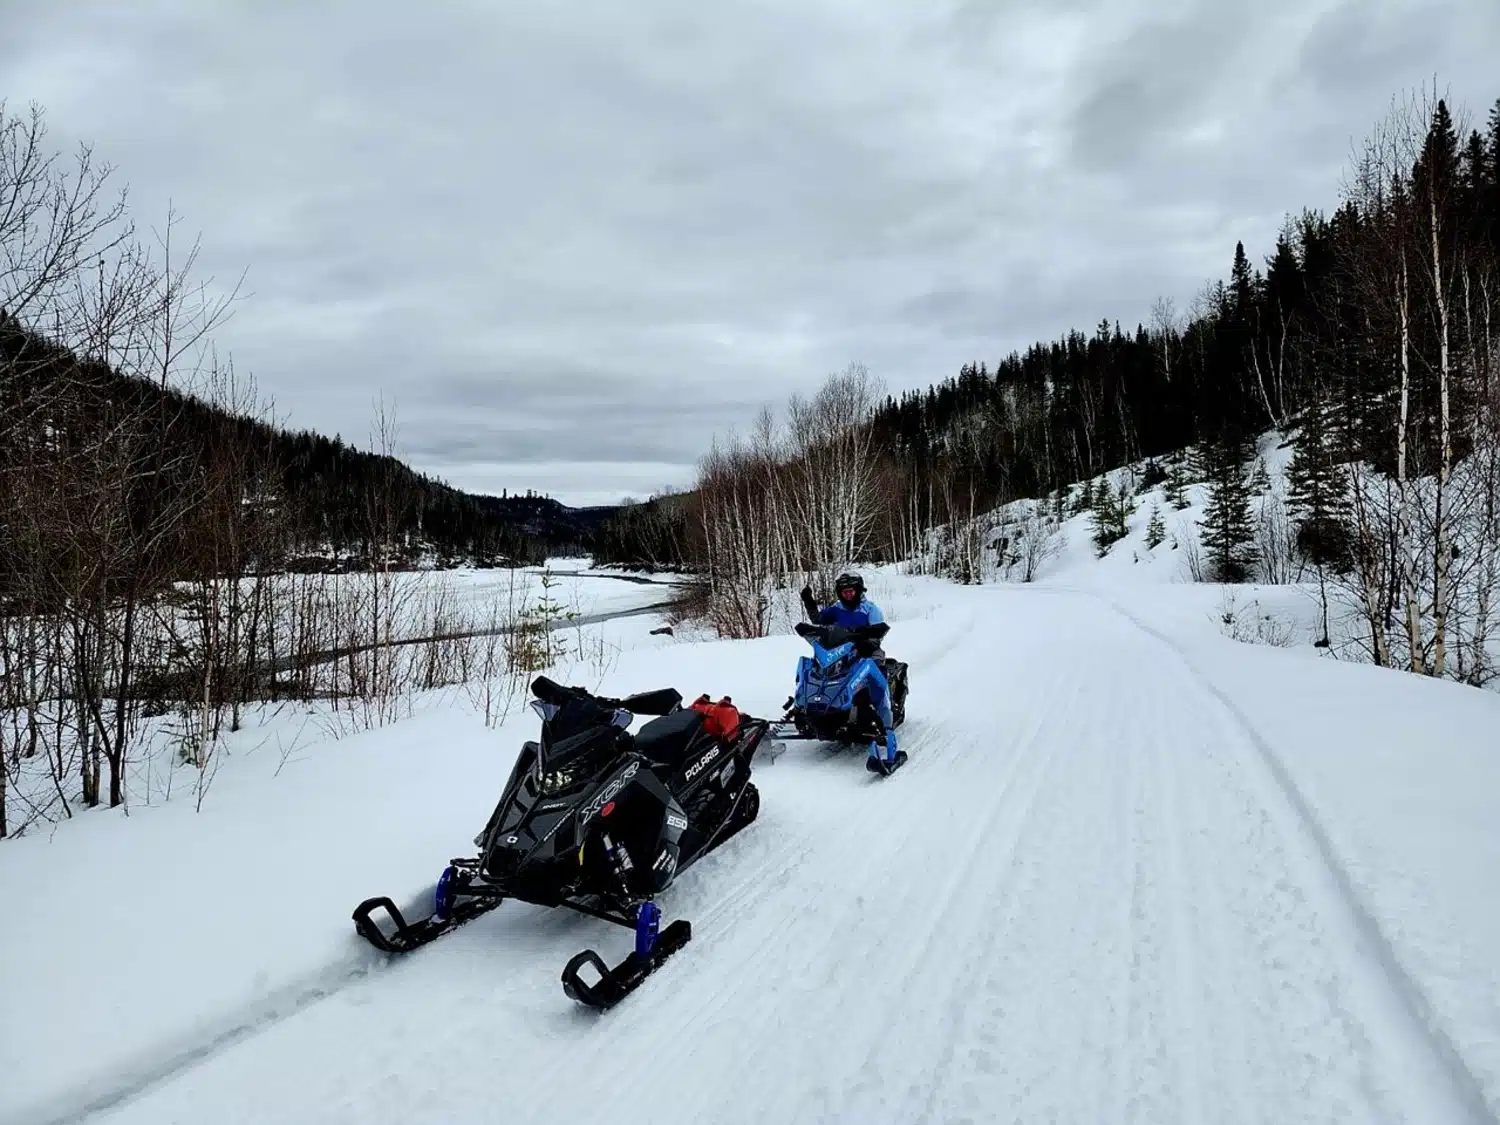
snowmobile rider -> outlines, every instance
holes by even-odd
[[[835,581],[836,601],[826,607],[818,608],[810,586],[802,588],[801,597],[812,623],[822,625],[834,625],[850,629],[886,623],[879,607],[867,597],[864,581],[859,574],[844,572]],[[889,692],[872,683],[875,706],[884,729],[884,749],[878,740],[871,743],[869,754],[871,759],[880,758],[887,767],[895,760],[898,750]],[[885,672],[887,656],[876,641],[873,650],[867,652]],[[864,642],[860,647],[867,650],[871,642]]]
[[[858,574],[845,573],[839,576],[835,584],[837,599],[834,603],[819,610],[814,616],[815,624],[836,625],[851,629],[885,623],[883,613],[876,604],[867,597],[863,580]],[[811,598],[811,587],[805,590],[806,595]],[[884,655],[877,646],[876,651],[883,660]]]

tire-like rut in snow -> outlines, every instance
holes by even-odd
[[[833,756],[799,743],[758,775],[763,796],[759,822],[678,880],[667,913],[693,919],[695,940],[637,995],[603,1018],[567,1007],[555,977],[567,954],[585,944],[618,951],[621,932],[590,921],[525,909],[498,911],[418,955],[225,1051],[98,1121],[547,1121],[964,1123],[969,1122],[1493,1122],[1471,1076],[1420,1019],[1307,816],[1252,730],[1163,639],[1087,597],[982,589],[962,602],[964,619],[903,622],[899,649],[913,668],[905,769],[890,779],[872,780],[853,755]]]
[[[1281,831],[1294,848],[1308,884],[1318,888],[1330,926],[1340,931],[1350,955],[1346,962],[1350,985],[1362,991],[1361,1010],[1384,1038],[1386,1050],[1404,1058],[1408,1065],[1382,1077],[1386,1084],[1426,1083],[1433,1089],[1434,1104],[1449,1104],[1445,1120],[1496,1123],[1500,1115],[1450,1037],[1437,1023],[1426,998],[1353,885],[1326,832],[1273,747],[1238,706],[1195,666],[1190,656],[1170,638],[1114,602],[1105,602],[1111,610],[1162,646],[1190,679],[1218,726],[1236,760],[1246,762],[1245,778],[1258,783],[1258,793],[1249,800],[1263,810],[1262,817],[1277,813]]]

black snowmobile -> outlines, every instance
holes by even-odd
[[[661,912],[654,900],[684,870],[757,818],[759,795],[750,778],[752,761],[770,724],[738,712],[727,698],[714,705],[706,695],[684,709],[681,694],[671,687],[615,700],[539,677],[532,683],[532,707],[542,718],[541,739],[523,745],[504,792],[483,831],[475,839],[478,857],[452,859],[436,884],[432,914],[409,923],[389,897],[368,898],[352,913],[357,932],[377,948],[391,954],[408,952],[499,906],[506,897],[546,907],[564,907],[635,930],[635,950],[612,969],[591,949],[577,954],[564,968],[561,979],[567,996],[594,1009],[607,1010],[640,985],[663,961],[691,939],[691,923],[680,919],[660,929]],[[633,735],[626,729],[636,714],[656,716]],[[387,933],[373,916],[384,911],[394,928]],[[588,984],[579,973],[588,965],[600,976]]]

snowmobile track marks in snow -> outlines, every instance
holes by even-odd
[[[923,1069],[933,1080],[924,1088],[912,1087],[905,1091],[897,1119],[923,1122],[949,1120],[940,1103],[948,1078],[969,1068],[991,1076],[1003,1068],[1004,1033],[995,984],[996,968],[991,962],[992,942],[973,942],[965,961],[956,966],[941,959],[941,938],[956,912],[973,911],[977,902],[987,914],[1004,902],[1005,921],[992,929],[995,936],[1006,931],[1019,910],[1019,904],[1038,877],[1037,864],[1024,856],[1023,842],[1039,828],[1035,815],[1038,796],[1054,775],[1067,750],[1061,719],[1077,704],[1083,689],[1076,683],[1063,701],[1047,700],[1033,712],[1030,726],[1014,741],[1011,767],[984,816],[977,819],[968,861],[948,879],[940,909],[930,914],[919,952],[910,958],[897,992],[935,991],[944,996],[943,1009],[965,1011],[978,986],[983,1001],[976,1007],[984,1013],[960,1068],[958,1058],[965,1045],[961,1020],[946,1020],[935,1033],[930,1051],[923,1043]],[[944,986],[925,979],[938,964],[945,968]],[[880,1057],[873,1053],[866,1058],[866,1074],[879,1073]],[[988,831],[1000,837],[992,848],[983,843]],[[983,918],[971,918],[970,924],[988,928]]]
[[[391,959],[361,945],[353,947],[352,960],[335,963],[276,990],[268,997],[215,1021],[211,1027],[197,1029],[192,1047],[179,1040],[154,1053],[156,1057],[89,1084],[87,1091],[68,1108],[57,1107],[50,1116],[27,1120],[27,1125],[79,1125],[96,1115],[116,1109],[250,1039],[385,970]]]
[[[1368,994],[1362,1008],[1382,1007],[1384,1028],[1360,1029],[1353,1034],[1375,1031],[1385,1039],[1416,1039],[1446,1078],[1457,1103],[1454,1120],[1500,1125],[1500,1105],[1493,1104],[1446,1030],[1438,1023],[1428,1000],[1351,881],[1347,869],[1325,829],[1276,752],[1237,705],[1195,665],[1190,656],[1169,637],[1102,595],[1082,591],[1167,649],[1203,697],[1216,706],[1227,734],[1249,748],[1264,777],[1258,788],[1269,792],[1274,799],[1261,807],[1264,817],[1282,821],[1277,827],[1306,860],[1306,877],[1324,884],[1326,902],[1336,903],[1343,917],[1330,920],[1343,933],[1334,935],[1354,951],[1341,964],[1364,969],[1361,981],[1351,986]],[[1368,1076],[1374,1094],[1385,1095],[1374,1076]],[[1399,1050],[1394,1042],[1385,1043],[1386,1050]]]

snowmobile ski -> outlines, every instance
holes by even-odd
[[[407,922],[402,913],[390,898],[382,896],[365,900],[357,907],[352,916],[358,933],[377,949],[390,954],[406,953],[437,940],[471,920],[498,907],[501,901],[477,899],[459,905],[451,916],[445,919],[435,914],[416,922]],[[372,915],[382,909],[394,925],[394,930],[388,933],[383,930]]]
[[[593,948],[578,953],[564,967],[561,978],[565,994],[571,999],[597,1011],[607,1011],[633,992],[668,958],[691,940],[691,924],[681,918],[658,932],[660,913],[655,903],[649,901],[641,905],[636,924],[636,946],[622,961],[611,969]],[[599,974],[599,979],[591,984],[582,979],[579,971],[589,965]]]
[[[352,916],[357,932],[374,947],[388,954],[402,954],[424,946],[498,907],[505,900],[499,895],[474,895],[467,889],[467,880],[461,880],[467,896],[460,899],[453,886],[461,881],[458,870],[465,861],[455,860],[440,877],[434,891],[435,909],[427,917],[415,922],[408,922],[401,911],[389,897],[377,896],[364,900],[354,911]],[[394,927],[389,933],[383,929],[374,916],[382,911]]]
[[[906,763],[907,755],[905,751],[898,750],[892,761],[887,762],[882,758],[875,755],[868,756],[866,760],[866,767],[868,771],[881,777],[888,777]]]

